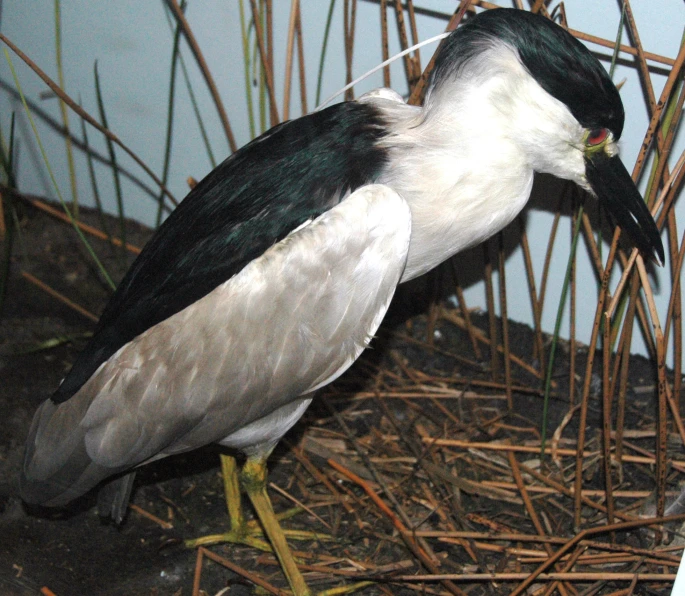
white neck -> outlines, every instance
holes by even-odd
[[[412,234],[407,265],[402,282],[423,274],[451,256],[496,234],[518,215],[529,198],[535,171],[568,175],[570,163],[578,165],[572,179],[582,185],[584,172],[581,148],[572,146],[582,135],[582,129],[565,106],[546,93],[520,64],[515,53],[505,45],[489,50],[482,61],[475,59],[456,81],[446,81],[429,92],[423,108],[412,107],[393,99],[389,93],[374,94],[362,99],[378,106],[388,120],[391,133],[384,142],[390,151],[389,164],[378,182],[388,184],[408,202],[412,212]]]

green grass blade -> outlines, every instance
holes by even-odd
[[[16,216],[13,199],[11,192],[0,194],[0,217],[3,217],[5,233],[2,239],[2,254],[0,258],[0,316],[3,312],[9,279],[11,259],[14,242],[14,233]],[[4,147],[4,140],[0,129],[0,156],[7,179],[9,188],[13,190],[15,177],[13,172],[14,138],[15,112],[11,117],[9,146],[6,154]]]
[[[239,6],[241,30],[241,36],[243,47],[243,55],[245,84],[246,98],[248,110],[248,119],[251,139],[256,138],[256,130],[254,114],[254,110],[252,92],[252,80],[250,74],[251,67],[250,46],[250,33],[251,27],[246,25],[246,21],[244,5],[244,0],[239,0]]]
[[[15,69],[9,54],[7,48],[3,48],[5,57],[13,77],[15,85],[20,95],[24,109],[35,137],[51,181],[61,204],[75,231],[86,248],[101,273],[103,277],[113,290],[116,287],[110,276],[78,226],[69,208],[64,200],[49,162],[47,155],[36,126],[35,122],[29,109]]]
[[[195,117],[196,118],[207,154],[213,169],[217,165],[202,116],[190,79],[185,61],[182,53],[179,52],[178,56],[185,83],[189,96]],[[176,31],[167,9],[166,17],[172,32]]]
[[[113,176],[119,221],[121,248],[122,259],[126,259],[126,226],[123,197],[114,144],[109,137],[105,137],[110,158]],[[94,72],[96,93],[101,123],[105,128],[109,129],[102,95],[99,75],[97,61],[94,62]]]
[[[324,31],[324,37],[320,56],[317,80],[317,85],[315,106],[319,106],[321,97],[323,74],[326,53],[329,39],[332,20],[336,0],[330,0],[329,8]]]
[[[625,5],[624,3],[621,12],[617,34],[612,56],[609,73],[610,78],[613,79],[618,58],[620,52],[620,48],[622,40],[625,18]]]
[[[74,217],[78,220],[79,214],[79,208],[78,191],[73,151],[69,126],[69,120],[67,106],[60,98],[59,103],[63,125],[65,130],[65,135],[64,135],[70,184],[72,196],[72,202]],[[55,48],[58,82],[61,89],[65,91],[65,82],[63,73],[62,54],[61,9],[60,4],[60,0],[54,0],[55,24]]]
[[[15,120],[15,113],[13,112],[11,117],[10,128],[10,133],[9,144],[5,150],[5,139],[0,128],[0,166],[1,166],[6,179],[5,183],[10,188],[16,188],[16,180],[15,180],[13,164],[14,160],[14,148]]]
[[[15,223],[13,215],[14,211],[13,201],[11,197],[8,193],[3,193],[0,196],[2,203],[2,211],[5,218],[5,234],[1,244],[2,248],[2,254],[0,257],[0,315],[3,313],[9,278],[11,259],[14,242],[14,235]]]
[[[581,204],[578,209],[576,222],[573,233],[572,243],[559,302],[548,362],[545,380],[543,408],[541,436],[541,460],[544,459],[546,441],[549,403],[554,364],[556,349],[558,342],[563,314],[570,284],[571,273],[575,257],[581,226],[584,209]]]
[[[106,234],[111,245],[113,245],[113,239],[107,223],[102,205],[94,166],[94,162],[90,148],[85,120],[81,119],[81,124],[83,140],[91,185],[94,200],[95,200],[101,227],[105,234]]]
[[[53,349],[62,345],[70,344],[76,341],[92,338],[93,332],[83,332],[74,334],[60,335],[41,341],[23,349],[12,351],[13,356],[25,355]]]
[[[16,189],[16,179],[14,175],[14,157],[16,153],[14,149],[15,145],[15,134],[16,114],[13,110],[10,123],[9,149],[8,154],[8,181],[12,180],[11,181],[11,186]]]
[[[179,48],[181,29],[180,23],[176,23],[173,40],[167,110],[167,121],[164,156],[162,180],[165,187],[168,182],[170,163],[173,133],[174,105]],[[158,199],[158,207],[155,225],[156,229],[161,225],[163,213],[164,201],[164,193],[160,192]],[[182,1],[180,5],[180,10],[185,13],[186,2]]]

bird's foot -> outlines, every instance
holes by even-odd
[[[271,547],[268,542],[255,535],[263,536],[261,532],[252,532],[233,529],[227,532],[218,534],[208,535],[184,541],[185,546],[190,549],[222,543],[240,544],[252,547],[265,552],[273,552]]]
[[[228,532],[204,536],[184,541],[186,548],[194,548],[222,543],[242,544],[256,548],[265,552],[272,552],[271,546],[266,541],[261,527],[258,520],[251,520],[243,523],[240,527],[234,527]],[[335,539],[330,535],[312,531],[289,529],[284,529],[283,533],[290,540],[315,540],[327,542]],[[304,510],[299,507],[295,507],[279,513],[276,517],[279,522],[290,519]]]
[[[336,540],[331,535],[314,531],[287,529],[282,529],[286,537],[293,540],[315,540],[323,542],[330,542]],[[293,507],[275,515],[279,523],[291,518],[305,510],[300,507]],[[252,531],[261,533],[261,527],[256,519],[246,523]]]

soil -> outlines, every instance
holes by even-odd
[[[38,594],[44,586],[57,595],[191,595],[197,553],[184,547],[182,540],[228,529],[216,448],[210,447],[148,465],[139,472],[132,503],[169,523],[168,529],[132,510],[121,527],[101,521],[96,512],[94,493],[83,497],[64,510],[29,508],[18,499],[18,474],[22,460],[24,442],[35,408],[53,392],[83,345],[94,323],[31,283],[23,272],[31,274],[93,313],[101,312],[110,290],[70,227],[23,201],[16,201],[21,232],[16,238],[10,279],[0,321],[0,410],[4,417],[0,432],[0,594],[11,596]],[[406,467],[419,485],[428,487],[423,494],[403,500],[413,519],[424,517],[422,528],[473,527],[473,513],[496,521],[512,516],[534,533],[521,508],[461,491],[446,519],[425,508],[432,490],[449,502],[457,491],[435,486],[405,462],[422,443],[415,429],[431,431],[450,426],[455,417],[454,433],[478,442],[501,438],[502,426],[495,433],[491,421],[497,418],[516,428],[539,428],[542,410],[538,378],[515,369],[515,383],[533,390],[514,393],[514,409],[508,413],[501,389],[493,391],[491,399],[421,404],[424,410],[401,400],[388,399],[385,413],[373,400],[354,399],[355,392],[371,392],[403,375],[411,384],[428,383],[430,377],[490,380],[488,350],[477,359],[466,334],[444,317],[437,319],[432,346],[426,343],[429,302],[423,282],[401,292],[373,346],[347,374],[322,394],[270,459],[270,481],[309,505],[331,527],[327,528],[310,513],[302,512],[285,525],[334,535],[334,543],[315,540],[294,547],[308,555],[369,562],[377,569],[398,564],[397,573],[424,573],[385,518],[371,510],[360,488],[334,480],[355,507],[342,508],[323,485],[304,468],[290,445],[309,444],[306,453],[317,468],[332,473],[325,462],[332,452],[370,478],[352,443],[356,439],[377,462],[396,451],[395,464],[378,464],[388,477]],[[256,571],[278,586],[286,587],[279,570],[270,558],[248,547],[222,545],[212,550],[243,568]],[[209,595],[230,587],[229,595],[252,594],[253,585],[222,566],[205,560],[200,587]],[[568,350],[566,345],[558,357],[555,396],[551,403],[549,429],[556,429],[568,410]],[[628,422],[645,428],[654,423],[654,394],[630,391]],[[91,240],[107,268],[117,280],[133,259],[105,241]],[[473,561],[462,548],[442,543],[437,549],[443,572],[460,572]],[[512,351],[532,363],[533,334],[528,327],[510,323]],[[655,373],[651,362],[637,357],[631,364],[631,388],[653,386]],[[652,472],[645,466],[634,469],[624,483],[634,488],[653,488]],[[471,594],[506,594],[513,585],[485,584],[460,585]],[[141,247],[151,231],[127,221],[127,241]],[[339,577],[308,573],[308,580],[316,590],[343,583]],[[363,593],[414,593],[414,589],[395,583],[368,587]],[[596,395],[590,409],[589,436],[594,439],[600,426],[600,403]],[[650,536],[637,532],[619,538],[637,548],[650,546]],[[454,473],[473,477],[464,459],[447,462]],[[604,488],[600,471],[589,469],[587,487]],[[293,503],[270,489],[276,511],[287,509]],[[573,527],[567,520],[555,527],[558,536],[573,536]],[[663,586],[638,584],[635,593],[661,593]],[[97,215],[83,209],[82,220],[99,226]],[[582,373],[587,352],[580,348],[575,368]],[[495,571],[495,563],[484,557],[478,568]],[[607,583],[598,593],[608,593],[626,585]],[[477,314],[473,321],[486,331],[487,317]],[[407,423],[413,436],[392,426]],[[348,423],[352,438],[340,426],[340,418]],[[563,435],[572,438],[576,435],[572,423]],[[108,218],[108,226],[114,231],[119,222]]]

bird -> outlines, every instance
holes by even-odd
[[[305,412],[317,390],[343,374],[368,346],[383,319],[398,285],[424,274],[458,252],[486,240],[510,223],[528,202],[535,173],[547,173],[573,182],[598,199],[645,257],[665,261],[659,229],[617,153],[625,116],[618,90],[596,57],[560,25],[528,11],[500,8],[469,16],[439,47],[422,106],[407,105],[399,94],[385,88],[278,125],[238,150],[201,180],[162,224],[123,278],[104,310],[90,340],[53,395],[39,406],[30,429],[20,481],[21,495],[27,503],[59,507],[112,479],[112,515],[121,516],[135,469],[155,460],[213,443],[245,453],[246,461],[240,475],[295,596],[311,594],[295,563],[266,494],[266,460],[277,443]],[[226,490],[236,496],[235,461],[225,456]],[[240,519],[233,528],[238,535],[243,527]]]

